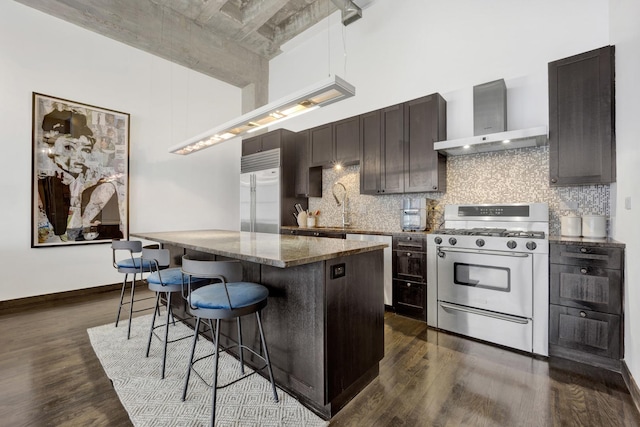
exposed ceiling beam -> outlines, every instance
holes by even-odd
[[[140,1],[118,0],[14,0],[18,2],[121,42],[180,64],[215,78],[240,87],[263,81],[261,76],[268,75],[268,60],[208,27],[196,25],[183,14],[163,5],[173,0]],[[223,2],[216,0],[208,0],[212,2],[209,12]]]

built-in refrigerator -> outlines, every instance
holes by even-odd
[[[279,167],[247,173],[240,174],[240,209],[241,231],[261,232],[272,233],[278,233],[280,228],[279,218],[280,204],[279,190],[280,186],[280,172]]]

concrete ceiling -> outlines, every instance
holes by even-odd
[[[330,0],[14,0],[48,14],[213,77],[241,88],[250,88],[254,104],[259,105],[267,103],[268,61],[279,53],[281,45],[338,9]]]

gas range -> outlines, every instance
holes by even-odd
[[[427,238],[427,322],[441,329],[524,351],[544,355],[548,355],[548,292],[549,222],[548,205],[540,203],[525,204],[479,205],[446,205],[444,213],[444,228],[435,231]]]
[[[536,204],[500,205],[445,205],[445,227],[434,231],[428,240],[430,245],[491,250],[518,251],[533,253],[548,253],[548,209],[547,204]]]

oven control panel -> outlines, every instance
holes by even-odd
[[[467,236],[463,235],[457,236],[439,235],[437,232],[428,236],[427,245],[431,247],[447,247],[465,249],[496,251],[516,252],[525,253],[544,254],[549,252],[549,244],[547,239],[537,239],[517,237],[481,237],[471,235]]]

